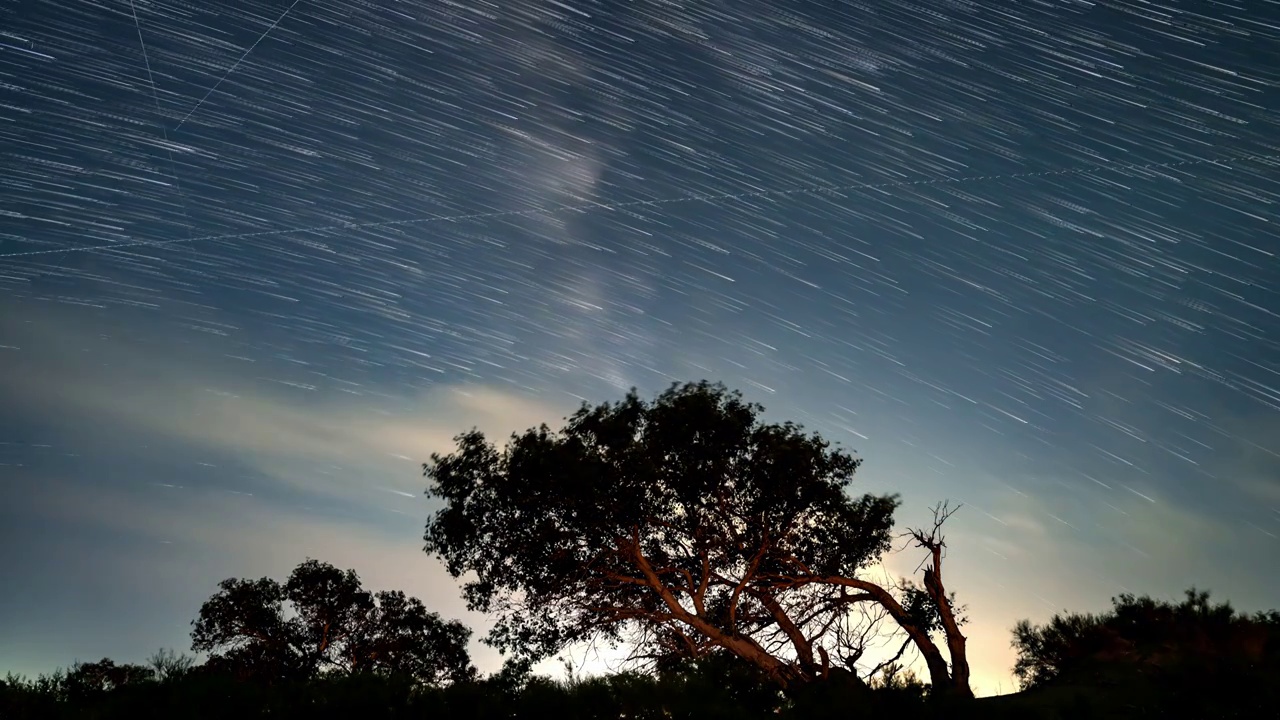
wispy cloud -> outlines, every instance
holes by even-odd
[[[248,363],[219,361],[213,347],[180,349],[139,341],[137,337],[103,335],[66,318],[43,318],[26,326],[22,349],[40,359],[0,378],[0,393],[31,414],[75,418],[82,426],[126,432],[149,443],[175,443],[232,458],[291,488],[327,498],[351,500],[372,497],[371,488],[382,486],[398,492],[421,493],[420,466],[434,452],[449,451],[457,434],[475,426],[496,439],[544,422],[556,422],[576,405],[567,395],[551,402],[490,387],[461,385],[439,386],[408,399],[408,410],[391,414],[377,397],[342,393],[318,394],[261,381]],[[325,475],[304,470],[321,466],[331,469]],[[59,357],[57,363],[42,362],[48,357]]]
[[[0,374],[0,403],[15,426],[58,426],[60,465],[9,468],[1,491],[7,515],[26,526],[21,543],[2,542],[3,568],[28,589],[22,596],[0,603],[2,662],[8,670],[48,670],[55,664],[107,656],[138,660],[161,645],[186,647],[186,623],[223,577],[284,576],[307,556],[358,570],[368,587],[405,589],[448,617],[461,617],[482,634],[487,619],[465,613],[456,583],[421,548],[421,533],[430,511],[420,466],[433,452],[450,450],[456,434],[476,426],[497,440],[542,422],[555,423],[577,404],[568,395],[551,401],[484,386],[444,385],[405,399],[406,410],[394,415],[378,397],[335,392],[327,396],[261,381],[251,363],[228,359],[218,343],[178,346],[128,323],[117,327],[109,316],[25,310],[0,320],[0,336],[15,340]],[[481,666],[497,669],[497,653],[477,644],[473,649]],[[230,490],[228,474],[249,478]],[[62,628],[55,639],[46,630]]]

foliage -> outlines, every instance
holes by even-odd
[[[1013,672],[1024,688],[1034,687],[1062,677],[1096,676],[1113,671],[1115,665],[1129,665],[1142,670],[1169,669],[1195,661],[1221,666],[1236,663],[1254,666],[1275,665],[1280,653],[1280,625],[1275,614],[1240,615],[1229,603],[1210,604],[1209,593],[1191,589],[1179,604],[1125,594],[1112,599],[1113,608],[1105,614],[1078,614],[1056,615],[1044,626],[1035,626],[1024,620],[1015,625],[1013,643],[1017,656]]]
[[[922,696],[927,689],[927,684],[919,678],[913,670],[907,669],[897,663],[893,663],[885,667],[880,675],[872,679],[870,685],[872,689],[899,692],[906,694],[914,694]]]
[[[1215,720],[1273,717],[1278,703],[1276,630],[1280,625],[1278,612],[1241,615],[1225,605],[1209,605],[1206,593],[1191,592],[1186,602],[1177,605],[1124,595],[1110,613],[1065,628],[1111,627],[1134,654],[1114,656],[1106,674],[1080,674],[1069,668],[1018,695],[978,699],[943,698],[925,702],[925,683],[893,662],[867,684],[843,682],[833,670],[834,682],[812,683],[784,695],[757,666],[722,648],[697,658],[668,656],[652,671],[560,680],[530,674],[527,664],[512,658],[500,672],[483,678],[474,675],[445,685],[426,685],[405,674],[384,672],[370,666],[261,683],[216,663],[196,665],[187,657],[162,650],[144,666],[103,661],[83,663],[31,680],[10,674],[0,681],[0,720],[223,720],[303,716],[316,720],[418,720],[437,717],[453,720],[536,720],[546,717],[574,720],[806,720],[811,717],[851,714],[907,720],[1140,720],[1146,718],[1191,717]],[[1159,672],[1124,672],[1142,664],[1142,659]],[[1183,663],[1185,653],[1204,658],[1202,662]],[[1070,633],[1050,636],[1049,645]]]
[[[401,591],[366,592],[354,570],[341,571],[329,564],[309,559],[298,566],[283,585],[268,577],[257,580],[228,579],[219,584],[219,591],[202,605],[192,632],[193,650],[212,653],[205,670],[268,683],[304,680],[325,673],[373,673],[404,676],[417,682],[435,684],[469,679],[474,673],[465,646],[472,632],[456,620],[447,622]]]
[[[147,660],[146,664],[152,671],[155,679],[162,682],[179,678],[192,671],[195,664],[195,659],[187,655],[177,653],[171,649],[161,648]]]
[[[1208,593],[1191,588],[1179,604],[1126,593],[1112,599],[1113,608],[1104,614],[1060,614],[1041,627],[1023,620],[1014,629],[1013,647],[1018,651],[1014,671],[1022,686],[1036,691],[1080,686],[1108,698],[1121,694],[1137,707],[1158,708],[1186,717],[1258,717],[1275,714],[1280,701],[1280,614],[1273,611],[1249,615],[1237,612],[1229,603],[1211,604]]]
[[[812,699],[787,700],[742,660],[726,655],[712,662],[699,661],[658,674],[629,673],[563,680],[531,675],[516,689],[496,675],[437,687],[418,686],[399,677],[367,673],[331,673],[311,679],[280,682],[273,685],[239,681],[226,675],[195,672],[147,682],[131,694],[119,689],[80,699],[59,698],[22,680],[13,685],[0,684],[0,716],[8,720],[116,719],[143,720],[180,717],[198,720],[231,717],[240,719],[293,716],[323,719],[356,717],[373,719],[443,717],[452,720],[535,720],[546,717],[574,720],[625,718],[632,720],[781,720],[806,717],[815,704]],[[837,693],[823,699],[833,706],[848,708],[849,697]],[[15,701],[29,684],[27,704]],[[873,701],[861,708],[882,707]]]
[[[517,436],[501,451],[475,430],[457,437],[455,453],[433,455],[423,472],[431,480],[428,494],[445,502],[426,527],[425,550],[442,558],[453,577],[467,577],[463,592],[470,608],[498,616],[487,643],[531,661],[550,656],[568,644],[581,641],[630,642],[651,658],[674,654],[697,658],[722,649],[754,665],[776,684],[787,689],[828,677],[835,666],[856,679],[868,634],[860,623],[891,617],[926,658],[934,687],[969,694],[964,639],[941,580],[942,539],[937,528],[909,536],[931,553],[923,587],[884,588],[862,576],[891,546],[896,496],[850,495],[847,490],[861,461],[792,423],[764,424],[758,418],[763,409],[720,386],[704,382],[673,386],[651,403],[640,400],[634,389],[622,402],[581,408],[558,433],[544,425]],[[945,632],[952,662],[949,668],[930,636],[936,629]]]
[[[83,699],[131,686],[137,685],[154,679],[155,673],[151,668],[142,665],[126,664],[118,665],[108,658],[104,658],[96,663],[76,663],[63,679],[65,692],[70,699]]]

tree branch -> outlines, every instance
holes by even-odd
[[[768,653],[753,639],[736,635],[730,636],[700,616],[688,612],[662,582],[641,550],[638,527],[633,527],[630,545],[630,554],[653,589],[668,608],[672,617],[699,631],[716,644],[752,662],[785,686],[788,682],[787,669],[783,663]]]
[[[808,672],[816,670],[812,645],[783,609],[776,599],[767,593],[753,590],[751,594],[764,605],[769,611],[778,625],[790,640],[803,669]]]
[[[904,654],[912,642],[909,637],[901,646],[895,655],[891,658],[875,666],[867,675],[868,681],[872,679],[876,674],[886,667],[897,662]]]

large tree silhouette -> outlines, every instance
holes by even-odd
[[[284,585],[270,578],[254,580],[230,578],[219,584],[219,591],[203,604],[192,632],[193,650],[213,653],[206,666],[211,670],[261,681],[282,681],[307,678],[328,672],[396,674],[430,685],[474,677],[466,647],[471,631],[459,622],[442,620],[438,614],[427,611],[420,601],[397,591],[366,592],[354,570],[341,571],[329,564],[309,559],[296,567]]]
[[[891,546],[896,496],[851,495],[846,491],[861,461],[792,423],[766,425],[758,419],[763,408],[720,386],[702,382],[674,386],[651,402],[641,401],[634,390],[621,402],[580,409],[558,433],[543,425],[516,437],[501,451],[476,430],[456,437],[457,449],[424,465],[429,495],[445,502],[426,527],[425,551],[441,556],[453,577],[467,577],[463,594],[472,609],[497,615],[488,643],[527,659],[545,658],[571,642],[605,639],[697,658],[720,648],[748,661],[785,689],[865,671],[866,617],[886,614],[927,661],[933,692],[971,696],[961,621],[943,584],[941,524],[950,511],[940,507],[933,528],[906,535],[928,554],[923,585],[884,586],[867,578],[867,571]],[[950,662],[933,639],[939,633],[946,641]]]

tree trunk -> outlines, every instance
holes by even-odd
[[[930,676],[930,694],[936,696],[946,694],[952,686],[954,681],[947,662],[943,657],[937,645],[922,632],[907,629],[917,648],[926,662]]]
[[[783,694],[800,708],[803,716],[805,706],[821,708],[829,708],[833,700],[842,703],[850,703],[854,706],[864,705],[873,692],[868,684],[855,673],[840,667],[832,667],[826,677],[818,678],[796,678],[782,688]]]
[[[935,600],[944,619],[944,627],[952,660],[950,664],[943,657],[938,647],[924,630],[913,623],[905,608],[887,591],[878,585],[861,579],[830,576],[823,578],[824,582],[855,588],[867,593],[867,597],[881,605],[908,635],[924,659],[929,670],[932,695],[971,698],[973,694],[969,684],[969,672],[965,648],[965,638],[961,633],[944,593],[939,600],[928,587],[932,584],[941,593],[943,589],[940,580],[930,572],[926,572],[926,588]]]
[[[925,588],[937,606],[942,623],[950,657],[950,676],[946,695],[955,697],[972,698],[973,694],[970,685],[970,670],[967,658],[966,638],[961,631],[942,582],[940,553],[936,546],[933,551],[934,565],[926,569],[924,574]]]

